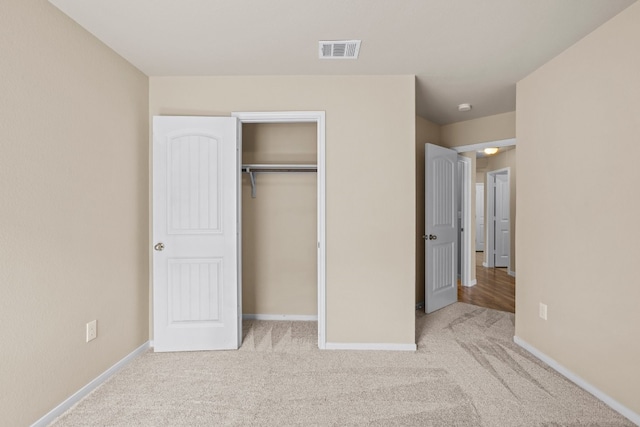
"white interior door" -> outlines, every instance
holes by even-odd
[[[495,235],[495,267],[508,267],[510,254],[510,211],[509,188],[509,176],[505,173],[495,175],[495,225],[494,229]]]
[[[456,204],[456,194],[457,152],[431,144],[426,144],[425,155],[425,252],[426,256],[425,289],[425,312],[430,313],[457,301],[457,256],[458,212]]]
[[[485,214],[484,205],[484,183],[476,183],[476,214],[475,218],[476,222],[476,251],[485,251],[485,229],[484,218]]]
[[[154,351],[181,351],[237,349],[239,345],[238,296],[238,191],[239,175],[238,160],[237,119],[230,117],[187,117],[155,116],[153,120],[153,287]]]
[[[455,180],[455,192],[457,223],[457,239],[456,243],[457,249],[457,261],[456,272],[458,280],[461,280],[462,275],[463,255],[462,251],[463,243],[463,226],[462,197],[463,169],[463,165],[460,159],[462,156],[458,155],[457,170]]]

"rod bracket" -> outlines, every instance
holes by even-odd
[[[251,184],[251,196],[252,198],[256,198],[256,188],[255,173],[248,167],[247,166],[246,171],[249,175]]]

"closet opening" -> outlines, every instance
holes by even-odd
[[[324,169],[324,112],[295,112],[291,113],[233,113],[239,120],[240,147],[239,164],[240,181],[238,219],[240,225],[238,310],[240,342],[242,338],[242,320],[271,320],[318,321],[318,345],[322,350],[326,344],[325,331]]]

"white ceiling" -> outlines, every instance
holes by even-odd
[[[520,80],[628,6],[636,0],[236,0],[49,0],[55,5],[146,74],[151,76],[188,75],[350,75],[415,74],[417,78],[416,107],[419,115],[440,124],[455,122],[515,110],[515,83]],[[318,40],[362,39],[359,60],[318,60]],[[459,103],[472,103],[471,112],[461,113],[456,110]]]

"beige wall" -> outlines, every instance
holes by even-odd
[[[485,181],[485,174],[488,170],[488,157],[478,157],[476,163],[476,182],[480,183],[484,183]]]
[[[315,173],[280,173],[275,174],[256,174],[256,198],[251,198],[251,184],[248,174],[243,174],[242,244],[243,314],[260,314],[317,315],[317,181]],[[274,164],[316,164],[317,139],[315,123],[267,124],[243,124],[243,163]]]
[[[508,270],[511,274],[515,274],[516,258],[516,248],[515,244],[516,240],[516,179],[517,175],[516,160],[516,147],[494,155],[483,158],[482,169],[477,168],[477,172],[482,172],[482,181],[487,189],[486,173],[502,169],[509,168],[510,173],[509,184],[510,194],[509,198],[510,206],[510,257]],[[487,218],[487,191],[485,191],[485,218]],[[488,255],[485,249],[485,263]],[[485,235],[485,244],[488,238]],[[485,227],[485,232],[487,231],[487,227]]]
[[[274,76],[270,77],[150,77],[150,114],[228,114],[234,111],[326,110],[326,155],[327,341],[341,343],[414,343],[415,255],[416,208],[415,135],[415,76]]]
[[[481,118],[444,125],[441,128],[441,145],[449,148],[505,139],[514,138],[516,133],[515,128],[515,111]]]
[[[0,425],[22,426],[31,424],[148,340],[148,78],[45,1],[40,0],[0,1],[0,175],[0,287]],[[85,324],[95,318],[98,322],[98,339],[85,343]]]
[[[640,320],[638,275],[634,268],[640,258],[640,200],[638,196],[640,145],[640,54],[640,3],[636,3],[520,82],[517,88],[518,189],[517,246],[518,290],[516,296],[516,335],[636,413],[640,415]],[[544,321],[537,316],[540,301],[548,305],[548,320]]]
[[[422,236],[425,234],[425,144],[428,143],[439,145],[440,141],[440,126],[421,117],[416,116],[416,239],[416,303],[420,303],[425,301],[425,242]]]

